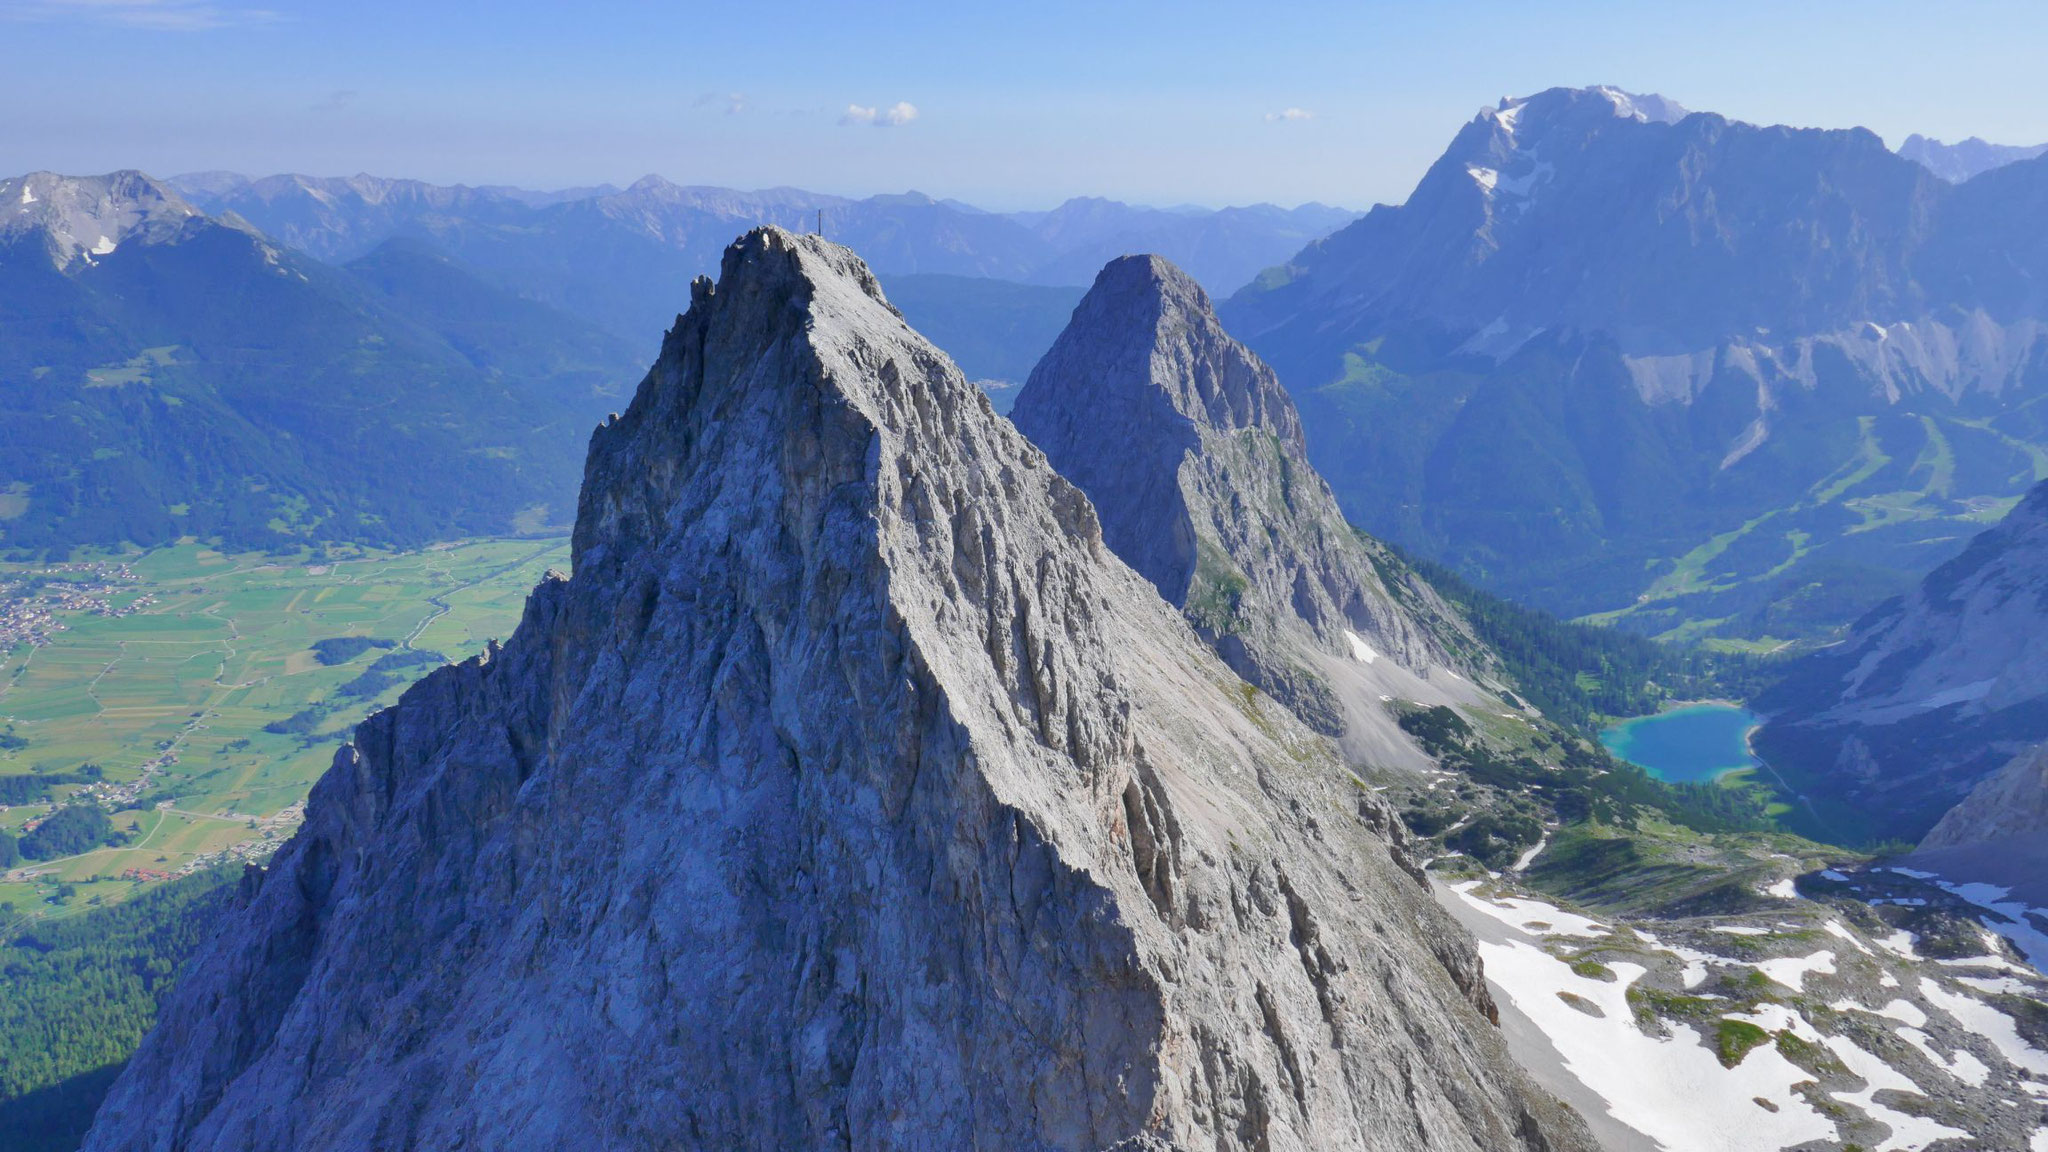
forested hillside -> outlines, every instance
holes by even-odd
[[[0,1141],[9,1152],[68,1152],[76,1147],[111,1080],[154,1021],[158,1003],[173,983],[184,961],[212,929],[233,894],[236,873],[224,870],[197,874],[147,892],[121,904],[21,929],[16,908],[0,906],[0,1045]]]

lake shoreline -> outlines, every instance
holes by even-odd
[[[1654,778],[1668,783],[1716,784],[1736,773],[1753,772],[1763,766],[1753,744],[1762,719],[1737,702],[1722,699],[1667,701],[1657,712],[1616,722],[1600,731],[1600,744],[1613,756],[1644,769]],[[1739,728],[1730,728],[1731,722],[1739,722]]]

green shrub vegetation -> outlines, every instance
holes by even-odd
[[[1723,1066],[1731,1069],[1739,1065],[1749,1052],[1771,1040],[1771,1034],[1755,1024],[1723,1017],[1717,1022],[1715,1030],[1716,1053]]]
[[[397,677],[373,670],[368,670],[341,685],[336,689],[337,696],[359,698],[374,698],[399,681]]]

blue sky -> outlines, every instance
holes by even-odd
[[[2030,144],[2048,139],[2048,5],[2036,3],[1351,3],[1347,4],[1147,3],[637,3],[225,0],[0,0],[0,171],[299,171],[548,187],[632,179],[651,171],[684,182],[750,187],[787,184],[850,195],[913,189],[1001,208],[1043,207],[1082,193],[1153,203],[1329,202],[1357,207],[1404,198],[1422,171],[1481,104],[1562,84],[1609,83],[1746,120],[1823,127],[1869,126],[1895,145],[1909,132]]]

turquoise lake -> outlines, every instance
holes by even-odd
[[[1602,732],[1601,741],[1613,755],[1644,767],[1652,776],[1674,783],[1705,782],[1733,770],[1756,766],[1757,762],[1747,749],[1746,732],[1757,723],[1757,717],[1743,708],[1720,704],[1698,704],[1624,722]]]

